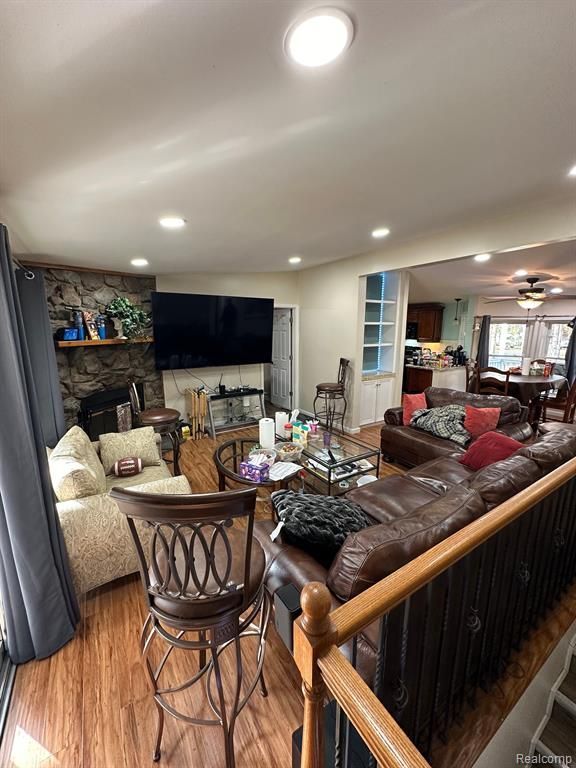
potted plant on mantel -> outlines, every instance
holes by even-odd
[[[122,297],[117,297],[106,306],[106,313],[112,320],[114,324],[114,328],[117,333],[117,338],[124,339],[135,339],[149,336],[147,332],[150,328],[151,316],[133,304],[128,298]]]

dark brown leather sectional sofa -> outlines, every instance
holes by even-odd
[[[403,425],[403,412],[401,407],[388,409],[384,415],[385,423],[381,430],[381,448],[383,459],[390,461],[397,461],[406,466],[413,467],[432,459],[464,453],[464,449],[451,441],[442,439],[416,428]],[[497,430],[521,442],[532,439],[532,430],[527,420],[529,410],[513,397],[494,395],[482,395],[435,387],[428,387],[425,392],[428,409],[453,404],[466,406],[500,408],[501,412]]]
[[[406,474],[391,476],[350,491],[346,496],[360,505],[375,524],[347,537],[329,569],[320,564],[308,553],[283,541],[282,534],[272,543],[269,537],[276,524],[270,520],[256,522],[255,533],[266,554],[266,586],[273,595],[279,587],[292,583],[300,590],[310,581],[321,581],[329,587],[335,607],[350,599],[548,473],[576,455],[576,430],[558,429],[533,439],[511,457],[475,472],[460,464],[454,455],[432,459],[408,470]],[[360,672],[369,678],[373,668],[377,628],[371,627],[358,638],[358,663]],[[514,421],[510,426],[525,432],[522,422]]]

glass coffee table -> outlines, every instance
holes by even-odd
[[[324,431],[320,429],[317,433],[309,433],[308,443],[304,448],[299,462],[306,470],[305,484],[308,491],[329,495],[340,495],[356,487],[356,481],[361,475],[374,474],[378,479],[381,453],[379,448],[361,443],[341,433],[331,433],[329,446],[324,445]]]

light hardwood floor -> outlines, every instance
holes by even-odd
[[[50,659],[28,663],[19,668],[0,754],[0,768],[138,768],[152,764],[151,755],[156,724],[156,717],[139,659],[138,638],[144,615],[144,604],[139,577],[133,576],[93,591],[81,601],[81,619],[76,637]],[[271,624],[265,667],[269,696],[265,699],[255,692],[238,719],[235,737],[237,768],[288,768],[291,764],[291,734],[302,723],[302,702],[299,677],[291,658]],[[167,716],[160,765],[169,768],[222,768],[224,764],[221,731],[216,727],[188,726]],[[214,441],[208,438],[183,445],[181,468],[197,491],[217,490],[217,480],[212,455],[217,443],[239,433],[226,433]],[[182,652],[174,656],[168,672],[182,680],[193,659]],[[363,429],[356,439],[378,445],[379,425]],[[257,516],[263,518],[270,514],[268,501],[264,499],[257,504]],[[189,706],[199,712],[205,707],[205,702],[189,696]],[[398,468],[383,464],[380,476],[399,472]],[[229,663],[225,659],[225,673],[231,674]]]

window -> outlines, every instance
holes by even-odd
[[[566,323],[550,323],[548,327],[548,334],[546,350],[546,360],[557,363],[564,364],[569,340],[572,330]]]
[[[525,338],[526,336],[526,323],[493,322],[490,327],[489,346],[489,365],[504,370],[521,365]]]

